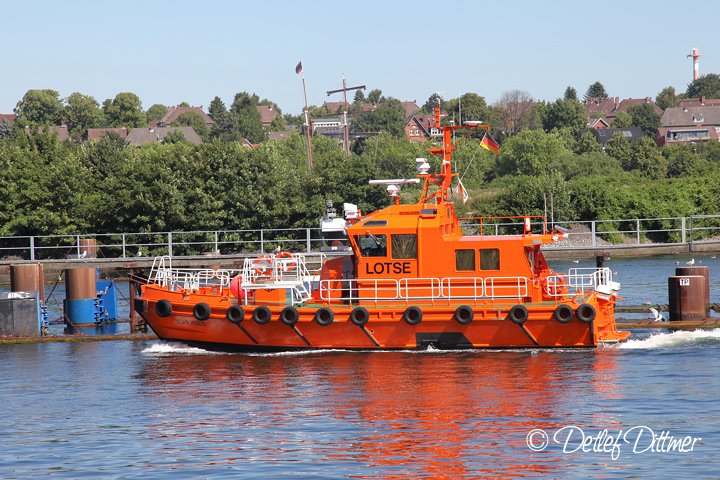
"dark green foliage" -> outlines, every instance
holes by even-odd
[[[60,125],[62,118],[62,110],[63,106],[57,91],[47,89],[41,90],[29,90],[17,104],[13,112],[17,115],[16,122],[19,126],[23,127],[31,123],[40,124]]]
[[[118,93],[112,101],[106,100],[103,104],[103,111],[109,127],[145,127],[147,124],[147,118],[142,108],[142,104],[138,96],[130,92]]]
[[[65,99],[65,106],[62,112],[62,118],[68,127],[68,131],[78,137],[86,137],[88,128],[98,128],[104,123],[103,114],[97,101],[92,97],[75,92]]]
[[[358,122],[366,131],[385,132],[395,137],[399,137],[404,136],[404,124],[406,117],[406,110],[398,99],[390,98],[379,104],[373,112],[362,115]]]
[[[565,100],[559,99],[547,106],[543,120],[543,128],[548,132],[555,128],[560,129],[565,127],[570,129],[575,135],[586,126],[587,120],[584,108],[577,100],[569,99]]]
[[[166,106],[159,104],[155,104],[146,111],[147,120],[150,121],[159,120],[167,113],[168,109]]]
[[[661,115],[656,112],[652,104],[648,103],[630,106],[627,110],[627,113],[632,117],[632,126],[642,128],[644,136],[651,138],[655,138],[658,130],[661,126]]]
[[[490,109],[486,103],[485,98],[474,93],[465,93],[458,99],[453,99],[446,102],[444,106],[450,116],[444,120],[455,119],[457,125],[459,121],[479,121],[493,128],[497,125],[498,120],[494,112]],[[482,138],[483,133],[478,129],[476,137]]]
[[[379,89],[367,95],[379,103],[374,113],[365,117],[366,130],[380,130],[381,134],[356,143],[348,158],[337,140],[316,136],[312,138],[314,170],[309,172],[305,137],[295,133],[282,141],[265,142],[255,95],[238,93],[229,111],[217,96],[208,109],[215,123],[209,143],[196,146],[171,133],[164,142],[128,149],[117,134],[106,135],[99,141],[78,147],[49,133],[53,117],[43,114],[43,104],[54,105],[53,92],[29,93],[19,107],[28,118],[46,118],[42,123],[31,122],[30,138],[18,126],[0,125],[0,235],[20,235],[221,230],[277,229],[274,239],[281,240],[295,234],[285,231],[290,228],[317,227],[329,198],[340,209],[343,202],[357,203],[365,213],[391,204],[384,187],[367,185],[371,178],[415,178],[416,157],[427,157],[433,172],[439,172],[440,160],[426,152],[433,144],[412,143],[403,138],[404,109],[397,99],[383,97]],[[670,217],[709,214],[720,212],[720,143],[716,141],[658,149],[649,137],[630,144],[622,134],[614,136],[603,153],[594,131],[578,135],[586,120],[581,105],[570,96],[550,104],[539,103],[516,119],[519,132],[516,136],[493,135],[502,144],[499,157],[478,146],[483,132],[460,143],[453,157],[453,168],[470,192],[471,201],[465,206],[456,201],[457,211],[469,216],[548,214],[552,200],[555,221]],[[492,127],[499,125],[497,112],[486,105],[483,96],[468,94],[443,104],[449,115],[443,121],[457,120],[462,105],[462,119],[480,120]],[[100,122],[144,122],[139,99],[130,93],[105,102]],[[76,130],[97,124],[91,97],[73,94],[72,109],[66,107],[67,120]],[[616,123],[628,120],[651,131],[655,117],[644,104],[616,117]],[[405,184],[401,193],[404,201],[419,197],[419,186]],[[196,113],[180,117],[177,123],[201,129]],[[303,116],[285,115],[284,119],[301,125]],[[251,240],[251,233],[232,233],[234,239]],[[236,142],[244,137],[257,145],[251,149]],[[626,227],[602,223],[606,231]],[[667,228],[671,225],[661,219],[656,228]],[[328,113],[317,107],[312,114]],[[155,118],[162,108],[153,108]]]
[[[176,130],[172,131],[168,131],[164,138],[162,142],[170,144],[181,142],[187,142],[187,139],[184,134],[181,130]]]
[[[575,153],[580,154],[591,153],[596,152],[598,153],[602,151],[602,147],[598,141],[597,132],[595,129],[590,129],[584,133],[576,144],[574,149]]]
[[[195,132],[205,141],[209,140],[210,129],[205,122],[205,119],[195,111],[187,111],[180,115],[172,122],[171,126],[187,126],[192,127]]]
[[[613,128],[629,128],[633,126],[633,118],[628,112],[622,111],[618,111],[615,117],[612,121],[611,126]]]
[[[565,91],[563,99],[567,100],[570,99],[574,100],[578,100],[577,93],[576,89],[571,86],[568,86]]]
[[[702,97],[715,99],[720,97],[720,77],[716,74],[711,73],[706,75],[702,75],[697,79],[692,81],[688,86],[686,93],[688,98],[697,98]]]
[[[587,100],[595,98],[599,99],[601,101],[607,98],[608,95],[604,88],[603,84],[598,81],[589,86],[584,96],[584,100],[588,101]]]
[[[673,108],[678,106],[681,100],[686,95],[677,95],[674,87],[670,86],[664,88],[658,95],[655,100],[657,106],[664,110],[668,108]]]
[[[245,92],[240,92],[235,95],[234,101],[227,113],[221,111],[219,107],[215,110],[214,114],[218,118],[213,118],[215,123],[211,132],[211,136],[225,142],[232,141],[240,141],[245,138],[254,144],[264,141],[266,137],[263,129],[261,116],[256,107],[259,101],[258,95],[251,95]]]
[[[220,98],[216,96],[211,102],[208,111],[208,115],[215,121],[223,115],[227,113],[227,109],[226,109],[225,105]]]

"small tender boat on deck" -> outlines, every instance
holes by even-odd
[[[426,159],[418,159],[419,178],[372,181],[386,185],[395,204],[364,216],[354,205],[346,204],[344,218],[338,218],[331,204],[321,226],[327,243],[317,268],[311,268],[311,259],[319,256],[285,253],[247,258],[240,270],[194,270],[173,268],[170,257],[157,258],[136,302],[136,309],[160,338],[215,350],[238,351],[272,351],[302,349],[422,349],[430,346],[443,349],[484,348],[593,347],[626,339],[631,334],[617,330],[613,313],[621,284],[614,282],[609,268],[572,268],[567,274],[554,272],[546,263],[541,247],[567,237],[558,226],[550,232],[543,216],[458,219],[451,199],[453,174],[451,164],[453,129],[479,129],[479,125],[437,127],[443,146],[429,151],[443,157],[440,174],[430,174]],[[401,205],[398,196],[399,184],[425,182],[417,204]],[[441,123],[436,109],[436,126]]]

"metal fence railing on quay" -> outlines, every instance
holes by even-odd
[[[320,228],[295,228],[289,229],[165,232],[65,235],[23,236],[0,237],[0,260],[44,260],[72,258],[83,258],[82,240],[94,239],[97,246],[97,257],[102,258],[134,258],[140,256],[158,256],[165,255],[176,257],[212,254],[262,254],[281,250],[296,253],[318,252],[323,244]],[[544,223],[532,216],[531,231],[540,234],[544,227],[551,231],[557,225],[567,230],[568,238],[552,245],[557,248],[582,246],[593,247],[609,245],[686,244],[720,241],[720,215],[699,215],[686,217],[643,219],[603,220],[570,222],[562,221]],[[508,218],[503,222],[490,219],[463,221],[461,228],[466,235],[510,235],[523,233],[524,225],[522,218]]]

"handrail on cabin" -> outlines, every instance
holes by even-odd
[[[505,220],[509,219],[512,220],[521,219],[522,221],[519,225],[525,224],[524,233],[530,233],[532,219],[542,219],[543,234],[548,234],[547,226],[547,222],[544,216],[536,215],[526,215],[524,216],[509,216],[487,217],[465,217],[457,219],[461,221],[467,220],[480,221],[480,235],[483,236],[483,222],[489,220]],[[496,223],[493,225],[508,225],[506,226],[518,225],[518,223],[500,224]]]

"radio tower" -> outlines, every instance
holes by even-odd
[[[693,53],[686,56],[688,57],[692,57],[693,59],[693,72],[694,80],[697,80],[699,76],[699,58],[700,56],[704,56],[703,54],[699,54],[698,49],[697,47],[693,47],[692,52]]]

